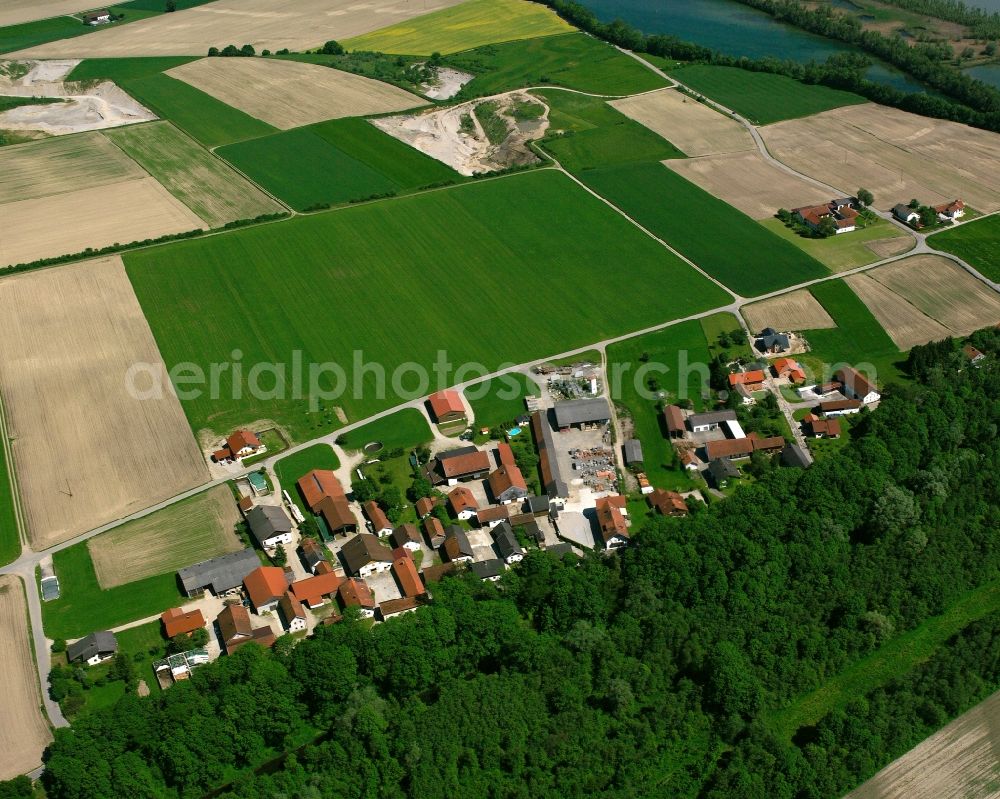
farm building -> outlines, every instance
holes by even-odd
[[[533,495],[526,498],[524,506],[524,511],[530,513],[536,517],[548,515],[550,510],[550,501],[548,496],[543,494],[539,496]]]
[[[699,468],[700,461],[692,450],[684,449],[678,451],[678,458],[684,469],[690,471],[697,471]]]
[[[85,13],[83,17],[84,24],[91,26],[95,26],[112,22],[110,10],[106,9],[101,9]]]
[[[496,506],[491,506],[477,511],[476,516],[477,522],[480,527],[490,528],[510,518],[510,507],[507,505],[500,505]]]
[[[823,218],[831,218],[834,224],[836,234],[850,232],[856,230],[856,222],[859,212],[856,207],[858,201],[855,197],[835,199],[825,204],[792,209],[792,213],[803,223],[812,230],[819,231],[821,227]]]
[[[448,493],[448,503],[454,515],[461,520],[467,520],[475,516],[478,509],[478,503],[471,490],[463,486],[458,486]]]
[[[455,563],[441,563],[424,568],[421,572],[422,579],[425,585],[432,583],[440,582],[444,576],[455,572],[457,567]]]
[[[373,574],[389,571],[393,559],[391,550],[386,547],[373,534],[361,533],[346,542],[341,549],[341,553],[348,571],[353,575],[364,579]]]
[[[492,534],[497,551],[501,558],[509,565],[522,560],[524,555],[524,552],[517,539],[511,526],[507,523],[501,523],[492,529]]]
[[[484,478],[491,468],[490,459],[487,453],[479,450],[474,446],[467,446],[439,454],[429,462],[427,469],[428,478],[437,485],[444,483],[454,485],[461,481]]]
[[[534,439],[539,455],[539,465],[542,476],[543,487],[550,499],[569,499],[569,484],[561,473],[552,430],[543,411],[535,411],[531,416],[531,426]]]
[[[207,589],[216,595],[220,595],[241,585],[245,577],[260,565],[260,561],[256,553],[251,549],[244,549],[239,551],[201,562],[179,570],[177,574],[183,590],[190,597]]]
[[[253,642],[265,647],[271,647],[275,642],[276,638],[269,625],[253,628],[248,610],[240,604],[231,604],[225,606],[217,618],[217,622],[221,640],[228,655],[232,655],[237,649],[246,644]]]
[[[512,502],[523,500],[528,494],[527,486],[519,467],[515,466],[502,466],[489,475],[488,484],[494,501],[500,504],[508,504]]]
[[[683,438],[685,433],[685,426],[684,415],[681,409],[675,405],[667,405],[664,409],[664,417],[668,435],[672,439]]]
[[[556,557],[561,559],[565,554],[575,554],[572,545],[567,542],[559,542],[559,543],[546,547],[545,551],[550,553]]]
[[[629,542],[629,535],[627,523],[620,510],[613,504],[609,502],[598,506],[596,515],[599,529],[605,550],[611,550],[626,546]]]
[[[72,663],[84,662],[90,665],[95,665],[114,656],[118,649],[117,641],[113,633],[109,631],[96,631],[67,646],[66,651],[68,661]]]
[[[835,372],[835,377],[842,385],[842,391],[848,398],[860,401],[864,404],[870,404],[876,402],[880,399],[880,395],[873,384],[863,375],[852,367],[845,367]]]
[[[288,590],[288,581],[282,568],[274,566],[260,566],[244,578],[244,585],[248,598],[258,614],[272,610],[276,607],[279,600]]]
[[[317,506],[316,511],[321,517],[332,534],[349,534],[357,531],[358,523],[345,497],[337,497],[325,496]]]
[[[783,357],[774,360],[771,366],[772,372],[776,378],[788,379],[792,384],[806,381],[806,375],[802,367],[798,362],[791,358]]]
[[[726,410],[694,414],[688,417],[688,422],[693,432],[705,432],[717,429],[722,422],[737,421],[737,416],[734,410]]]
[[[258,505],[245,515],[251,532],[262,548],[271,548],[281,544],[289,544],[292,540],[292,522],[282,507],[274,505]]]
[[[289,591],[284,594],[279,601],[279,609],[283,625],[286,632],[291,633],[303,631],[307,630],[307,619],[306,614],[301,602]]]
[[[364,503],[363,508],[365,513],[369,520],[369,527],[372,533],[377,536],[382,536],[389,535],[392,531],[392,526],[384,512],[375,501],[369,501]]]
[[[556,426],[560,431],[575,427],[579,428],[605,424],[609,421],[611,417],[609,405],[606,399],[602,397],[557,402],[554,408],[554,414]]]
[[[741,386],[748,392],[752,392],[762,390],[764,386],[765,374],[762,370],[751,370],[751,371],[732,373],[728,378],[730,387],[735,389],[736,387]]]
[[[370,588],[363,580],[349,579],[342,582],[337,592],[338,601],[342,610],[346,610],[351,607],[358,607],[363,618],[374,618],[376,604]]]
[[[392,572],[402,595],[406,597],[413,597],[423,595],[426,591],[409,550],[402,548],[398,548],[393,551]]]
[[[380,603],[378,607],[380,619],[384,621],[407,612],[411,612],[419,608],[422,604],[420,600],[415,597],[409,596]]]
[[[320,543],[313,538],[306,537],[301,540],[300,549],[303,563],[310,572],[315,573],[320,563],[327,562],[326,550]]]
[[[409,550],[420,550],[421,538],[420,533],[416,525],[411,523],[405,523],[396,527],[389,538],[394,548],[403,547]]]
[[[446,536],[445,530],[441,521],[437,518],[433,516],[428,516],[424,521],[423,528],[429,544],[432,548],[436,549],[443,544]]]
[[[627,439],[623,445],[623,455],[626,465],[631,465],[638,464],[643,462],[643,455],[641,442],[637,439]]]
[[[657,488],[651,493],[647,495],[646,500],[650,507],[658,511],[661,515],[677,517],[688,515],[688,509],[685,501],[681,494],[675,491],[669,491]]]
[[[450,563],[456,563],[472,561],[474,557],[474,551],[464,530],[456,525],[449,525],[444,542],[441,547],[441,556]]]
[[[773,328],[769,327],[763,330],[755,343],[759,351],[763,353],[779,353],[788,350],[790,346],[790,341],[787,334],[777,332]]]
[[[435,421],[441,424],[465,419],[465,407],[458,392],[451,390],[442,390],[428,397],[427,403]]]
[[[726,487],[731,479],[739,478],[740,474],[739,469],[727,459],[718,459],[710,462],[708,468],[708,472],[714,483],[717,488],[721,489]]]
[[[820,418],[812,414],[807,414],[802,421],[808,435],[810,435],[815,438],[839,438],[841,434],[841,424],[839,418],[829,418],[831,419]]]
[[[204,628],[206,624],[204,617],[200,609],[185,612],[179,608],[171,608],[161,614],[164,636],[169,639],[179,635],[189,634],[200,628]]]
[[[293,582],[291,586],[291,591],[297,601],[311,608],[319,607],[335,594],[343,580],[343,578],[330,571]]]
[[[846,399],[844,400],[836,400],[821,402],[818,407],[819,411],[825,416],[829,418],[837,416],[848,415],[859,413],[863,404],[858,400]]]
[[[933,207],[940,221],[953,221],[962,217],[965,213],[965,204],[961,199],[957,199],[951,202],[935,206]]]
[[[919,225],[920,219],[919,213],[915,210],[904,204],[897,204],[892,211],[894,217],[898,220],[906,224],[913,226]]]
[[[473,562],[470,566],[471,571],[482,580],[488,580],[492,582],[498,581],[502,576],[506,569],[504,561],[498,558],[493,558],[482,561]]]
[[[345,498],[345,493],[338,479],[332,470],[312,470],[297,481],[297,487],[305,503],[313,513],[317,513],[319,506],[325,498]]]
[[[498,466],[516,466],[516,459],[510,445],[504,441],[497,444],[495,451],[496,462]]]
[[[416,501],[415,508],[418,518],[422,520],[423,519],[432,513],[435,506],[435,500],[429,497],[422,497]]]

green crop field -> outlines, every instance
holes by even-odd
[[[935,234],[927,239],[929,245],[936,249],[951,253],[961,258],[988,278],[994,281],[1000,281],[1000,215],[993,215],[971,223],[965,223],[953,228]]]
[[[341,42],[346,50],[427,56],[435,52],[449,54],[490,44],[563,33],[575,29],[550,10],[542,5],[522,0],[469,0],[460,4]]]
[[[464,87],[460,96],[483,96],[528,86],[553,85],[599,94],[624,95],[653,90],[667,85],[666,81],[636,61],[603,42],[582,33],[572,33],[482,47],[446,58],[446,64],[475,74],[476,78]]]
[[[69,74],[66,80],[75,81],[109,79],[119,83],[160,73],[197,59],[192,56],[163,56],[159,57],[98,58],[82,60]]]
[[[292,500],[304,515],[309,514],[309,509],[304,506],[296,486],[297,481],[306,474],[315,469],[323,469],[336,470],[340,465],[339,459],[334,451],[329,445],[320,443],[313,445],[291,455],[284,457],[275,463],[274,470],[282,489],[287,491]]]
[[[0,53],[12,52],[33,47],[50,42],[94,32],[108,26],[89,26],[83,24],[82,19],[65,15],[3,27],[0,27]],[[124,19],[113,24],[117,26],[155,15],[147,11],[122,6],[108,6],[111,12],[118,15],[124,15]]]
[[[220,227],[232,221],[285,212],[284,208],[246,180],[220,158],[214,156],[169,122],[161,121],[148,124],[127,126],[103,132],[107,137],[155,178],[169,191],[211,227]]]
[[[127,92],[164,119],[168,119],[209,148],[276,132],[275,128],[238,110],[183,82],[164,74],[157,73],[122,81],[120,85]]]
[[[744,344],[730,344],[724,347],[720,342],[720,336],[724,334],[739,333],[744,333],[739,321],[731,313],[722,312],[701,318],[700,322],[708,345],[710,356],[714,358],[721,354],[727,354],[727,360],[733,360],[737,358],[754,359],[754,355],[750,342],[744,336]]]
[[[382,442],[383,448],[380,452],[383,456],[389,451],[399,448],[409,449],[430,441],[433,435],[426,419],[420,411],[412,408],[406,408],[355,429],[345,435],[343,445],[347,449],[360,450],[369,442]]]
[[[530,395],[538,395],[540,390],[533,380],[521,373],[511,373],[486,382],[467,387],[464,392],[474,413],[475,421],[474,426],[477,430],[481,427],[493,427],[511,422],[518,416],[526,412],[524,397]]]
[[[262,186],[299,211],[323,204],[334,205],[390,193],[397,193],[427,185],[464,180],[459,174],[446,165],[383,133],[362,119],[353,118],[321,123],[219,148],[218,153]]]
[[[21,545],[16,518],[15,497],[11,481],[12,474],[8,462],[6,452],[6,442],[0,442],[0,565],[10,563],[20,555]]]
[[[58,552],[53,556],[54,568],[60,584],[61,598],[42,603],[43,618],[46,635],[52,638],[78,638],[96,630],[103,630],[156,614],[179,603],[183,598],[179,591],[175,572],[150,577],[107,590],[100,589],[86,541]]]
[[[822,238],[807,238],[799,235],[778,219],[772,218],[758,222],[778,236],[788,241],[835,272],[842,271],[872,263],[882,258],[866,246],[870,242],[888,239],[908,239],[915,244],[913,239],[885,220],[879,219],[869,226],[849,233]]]
[[[220,375],[218,399],[208,393],[183,400],[192,428],[233,429],[254,419],[269,418],[286,427],[298,442],[337,427],[336,405],[354,421],[397,403],[400,390],[411,397],[428,393],[415,373],[394,374],[397,367],[409,361],[429,367],[443,348],[452,364],[476,361],[493,370],[502,362],[530,360],[729,302],[729,296],[556,171],[541,170],[385,202],[364,205],[131,253],[125,257],[128,272],[167,364],[192,361],[204,366],[231,362],[233,350],[241,351],[241,363],[303,364],[303,391],[296,397],[291,387],[282,399],[265,396],[274,379],[260,378],[261,399],[251,397],[245,370],[234,393],[231,369]],[[472,297],[502,297],[505,322],[479,334],[484,319]],[[309,365],[337,361],[345,373],[342,381],[331,366],[321,373],[313,397],[327,396],[323,411],[309,406]],[[548,292],[544,314],[531,293],[510,290],[539,281],[568,289]],[[609,271],[609,248],[629,256]]]
[[[634,434],[642,443],[645,471],[652,485],[667,489],[689,490],[694,484],[680,466],[674,450],[667,436],[660,405],[690,399],[698,409],[703,407],[703,395],[708,389],[708,364],[710,357],[704,331],[699,321],[694,320],[609,346],[607,351],[610,391],[616,403],[627,408],[634,421]],[[622,375],[620,380],[613,379],[616,372]],[[733,317],[732,325],[739,325]],[[654,389],[649,380],[655,380]]]
[[[789,243],[776,236],[745,215],[658,163],[601,168],[584,172],[579,175],[588,185],[730,288],[743,296],[752,297],[829,274],[824,266]]]
[[[782,75],[744,70],[740,68],[697,64],[670,70],[671,76],[695,90],[735,111],[757,125],[764,125],[783,120],[802,117],[843,106],[866,103],[866,98],[853,93],[818,85],[809,85]]]
[[[543,147],[559,160],[564,167],[573,172],[601,167],[630,163],[658,161],[675,158],[685,158],[684,154],[664,138],[609,106],[605,100],[557,90],[539,92],[550,106],[550,124],[549,135],[543,142]]]
[[[7,96],[0,96],[0,112],[27,105],[41,105],[57,103],[62,101],[55,98],[31,97]]]

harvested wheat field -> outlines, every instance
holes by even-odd
[[[904,298],[926,314],[932,317],[957,335],[965,335],[979,328],[1000,324],[1000,296],[948,258],[936,255],[918,255],[876,268],[867,274]]]
[[[687,155],[692,157],[751,150],[754,146],[750,134],[740,123],[673,89],[663,89],[641,95],[610,101],[611,106],[665,138]]]
[[[284,48],[296,51],[318,46],[329,40],[341,40],[379,29],[426,13],[458,4],[459,0],[357,0],[217,0],[206,5],[136,21],[125,26],[97,31],[87,35],[44,44],[14,53],[9,57],[77,58],[179,55],[204,55],[210,47],[250,43],[259,51],[267,47],[273,51]]]
[[[281,205],[251,183],[220,158],[210,153],[167,121],[117,129],[103,134],[140,164],[171,193],[211,227],[217,227],[236,220],[254,218],[261,215],[279,213],[285,210]]]
[[[902,297],[876,280],[869,273],[847,276],[845,281],[868,308],[885,331],[900,350],[905,352],[914,346],[951,337],[953,332],[915,307]]]
[[[132,180],[0,205],[3,229],[0,233],[0,266],[31,262],[43,258],[82,252],[88,247],[96,249],[116,243],[126,243],[208,227],[204,222],[151,177]]]
[[[1000,135],[949,121],[931,119],[871,103],[843,107],[804,118],[780,122],[759,129],[769,149],[775,157],[802,172],[846,192],[855,192],[858,186],[864,186],[874,193],[876,207],[887,210],[914,197],[930,205],[960,198],[981,212],[1000,209]]]
[[[0,280],[0,388],[7,413],[8,430],[31,543],[36,551],[169,498],[208,479],[208,472],[178,400],[168,389],[161,398],[144,399],[130,396],[125,384],[128,371],[134,364],[149,364],[150,369],[164,369],[157,347],[119,257],[109,257],[42,271],[14,275]],[[137,379],[139,390],[148,389],[149,380]]]
[[[790,208],[827,202],[830,198],[828,192],[782,170],[765,160],[761,154],[755,150],[697,158],[666,160],[664,165],[756,220],[772,218],[779,208]]]
[[[169,70],[167,74],[185,82],[246,113],[281,129],[288,129],[330,119],[352,116],[363,116],[403,110],[426,104],[424,99],[387,83],[323,66],[292,61],[243,58],[204,58]]]
[[[742,307],[741,312],[749,328],[755,332],[771,327],[781,330],[801,330],[831,328],[836,327],[836,323],[823,307],[807,289],[801,289],[777,297]]]
[[[0,705],[0,780],[7,780],[39,767],[43,748],[53,739],[49,727],[40,710],[41,699],[29,632],[24,587],[20,579],[12,575],[0,575],[0,641],[4,642],[0,650],[0,671],[4,676],[4,698]]]
[[[234,532],[234,525],[241,519],[230,489],[222,485],[88,540],[88,546],[98,581],[103,590],[174,570],[227,553],[242,549],[244,545]]]
[[[86,2],[81,4],[80,0],[5,0],[0,7],[0,27],[58,16],[74,14],[85,9]]]
[[[901,254],[912,248],[914,245],[913,239],[908,236],[902,235],[894,238],[883,238],[867,242],[865,246],[881,259],[887,258]]]
[[[994,799],[1000,795],[1000,693],[996,693],[949,724],[886,767],[844,799]]]

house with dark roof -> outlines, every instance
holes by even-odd
[[[505,562],[498,558],[493,558],[482,561],[472,562],[469,568],[479,579],[495,582],[501,578],[506,570]]]
[[[572,545],[567,542],[560,542],[546,547],[545,551],[560,559],[567,554],[573,554],[574,552]]]
[[[786,351],[790,348],[790,341],[788,335],[784,333],[780,333],[769,326],[763,330],[755,343],[758,350],[763,353],[778,353]]]
[[[260,566],[244,578],[244,585],[248,598],[258,614],[273,610],[281,597],[288,589],[288,581],[282,568],[274,566]]]
[[[430,480],[437,485],[443,484],[454,485],[461,481],[484,478],[488,473],[491,467],[490,459],[488,453],[479,450],[474,446],[468,446],[440,453],[429,462],[427,468],[427,475]]]
[[[475,516],[478,509],[478,504],[471,490],[464,486],[458,486],[448,493],[448,499],[449,505],[455,517],[461,520],[467,520]]]
[[[520,545],[514,532],[510,524],[504,522],[493,528],[491,532],[498,555],[509,565],[522,560],[524,556],[524,551]]]
[[[443,559],[452,563],[456,563],[472,561],[474,557],[474,551],[464,530],[456,525],[449,525],[445,539],[441,547],[441,554]]]
[[[443,390],[429,396],[427,400],[428,407],[433,417],[438,424],[442,424],[465,419],[465,408],[459,393],[453,390]]]
[[[227,654],[231,655],[242,646],[248,643],[256,643],[265,647],[271,647],[275,642],[276,638],[269,625],[253,628],[248,610],[241,604],[231,604],[225,606],[216,619],[221,640]]]
[[[246,519],[251,533],[261,546],[266,549],[291,543],[292,539],[292,522],[283,508],[277,505],[258,505],[246,514]]]
[[[781,461],[783,465],[790,467],[806,468],[811,464],[811,460],[805,450],[797,444],[791,443],[786,446],[782,451]]]
[[[370,588],[363,580],[349,579],[341,583],[337,593],[338,601],[342,610],[354,607],[358,608],[363,618],[374,618],[376,604]]]
[[[541,472],[543,488],[551,500],[569,499],[569,485],[566,477],[562,474],[553,434],[546,415],[543,411],[536,411],[531,414],[531,429],[539,455],[539,467]]]
[[[694,414],[690,415],[687,420],[690,427],[693,432],[705,432],[717,429],[722,423],[732,421],[737,421],[737,415],[735,411],[730,409]]]
[[[488,478],[488,483],[491,494],[495,502],[499,504],[508,504],[522,500],[528,496],[528,489],[524,478],[519,468],[515,465],[502,466],[491,473]]]
[[[416,525],[411,523],[405,523],[396,527],[390,536],[390,542],[394,548],[402,547],[412,551],[419,550],[421,545],[421,535]]]
[[[898,220],[906,224],[916,227],[920,226],[920,213],[915,209],[911,208],[907,205],[902,203],[894,206],[892,212],[894,217]]]
[[[673,517],[680,517],[687,516],[689,512],[686,502],[679,492],[656,488],[650,494],[646,495],[646,500],[650,507],[658,511],[661,515]]]
[[[179,608],[171,608],[161,614],[161,620],[163,627],[163,633],[166,638],[173,638],[179,635],[188,635],[198,629],[205,627],[206,622],[200,609],[191,610],[186,612]]]
[[[430,546],[435,549],[441,546],[444,542],[446,534],[442,522],[434,516],[428,516],[423,523],[424,533]]]
[[[740,474],[739,469],[728,459],[718,459],[710,462],[707,471],[712,480],[717,488],[721,489],[726,487],[731,479],[739,478]]]
[[[364,511],[369,521],[369,528],[374,535],[381,537],[391,534],[393,528],[386,515],[376,501],[368,501],[363,504]]]
[[[637,439],[632,438],[625,441],[622,447],[623,455],[626,466],[631,466],[643,463],[643,455],[641,442]]]
[[[575,427],[579,428],[605,424],[609,422],[611,417],[608,401],[602,397],[564,401],[556,403],[553,410],[556,426],[560,431]]]
[[[349,574],[364,579],[372,575],[388,571],[391,567],[393,558],[391,550],[380,542],[378,538],[368,533],[361,533],[346,542],[340,550]]]
[[[244,549],[192,565],[178,570],[177,575],[183,590],[189,597],[198,594],[207,589],[217,596],[241,586],[246,575],[261,565],[257,554],[251,549]]]
[[[117,641],[113,633],[109,631],[96,631],[67,646],[66,651],[68,661],[72,663],[84,662],[90,665],[95,665],[112,657],[117,653],[118,646]]]
[[[289,633],[295,633],[307,630],[307,617],[305,611],[301,602],[289,591],[279,600],[278,606],[284,629]]]
[[[526,498],[523,511],[528,512],[537,517],[548,515],[550,508],[550,501],[548,495],[532,495]]]

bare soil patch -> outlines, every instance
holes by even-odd
[[[207,480],[207,471],[180,404],[171,391],[149,400],[129,395],[125,375],[134,364],[149,364],[151,369],[164,369],[155,341],[119,257],[111,257],[53,269],[14,275],[0,281],[0,385],[8,416],[8,429],[32,547],[42,549],[166,499]],[[149,389],[148,381],[138,380],[137,389]]]
[[[886,767],[844,799],[992,799],[1000,794],[1000,693],[996,693],[952,722]]]
[[[902,297],[866,274],[846,276],[845,281],[865,304],[882,327],[901,351],[906,351],[916,345],[950,337],[953,333],[946,327],[922,312]]]
[[[1000,296],[948,258],[936,255],[919,255],[876,268],[869,273],[871,277],[895,292],[957,335],[964,335],[983,327],[1000,323]]]
[[[86,35],[45,44],[15,53],[14,57],[32,56],[40,58],[75,58],[180,55],[204,55],[211,46],[251,43],[259,52],[265,48],[275,51],[282,48],[298,51],[319,45],[329,40],[342,40],[376,30],[433,11],[455,5],[461,0],[368,0],[218,0],[202,6],[136,21],[126,26],[110,28]]]
[[[430,83],[421,85],[426,97],[437,100],[449,99],[455,96],[465,84],[469,82],[475,77],[473,74],[446,67],[438,67],[435,72],[435,79]]]
[[[828,193],[817,187],[778,168],[766,161],[760,153],[755,150],[751,151],[687,159],[670,159],[663,162],[666,166],[756,220],[773,217],[779,208],[791,208],[829,201]]]
[[[4,698],[0,705],[0,780],[7,780],[37,768],[41,763],[42,750],[52,739],[51,731],[40,709],[42,701],[32,652],[23,583],[14,575],[0,575],[0,639],[4,643],[0,650],[0,667],[4,676]]]
[[[610,101],[611,106],[668,140],[688,156],[694,157],[751,150],[754,146],[750,134],[741,124],[684,94],[674,89],[664,89],[636,96]]]
[[[520,91],[476,100],[447,108],[409,115],[388,117],[372,120],[372,124],[385,132],[434,158],[447,164],[463,175],[492,172],[517,165],[537,163],[539,159],[526,144],[530,141],[541,138],[549,126],[548,107],[537,98]],[[496,103],[496,114],[502,118],[509,132],[502,141],[491,142],[475,109],[485,103]],[[514,105],[522,103],[540,105],[545,110],[537,119],[516,119],[513,114]]]
[[[740,309],[751,331],[758,332],[767,327],[772,327],[779,330],[800,330],[834,328],[836,324],[830,315],[807,289],[802,289],[746,306]]]
[[[243,544],[233,530],[240,517],[229,486],[218,486],[191,499],[173,505],[89,540],[88,545],[97,578],[102,588],[106,589],[178,569],[194,563],[243,548]]]
[[[855,192],[858,186],[864,186],[874,193],[877,208],[887,210],[897,203],[916,198],[929,205],[960,198],[980,211],[988,212],[1000,209],[1000,135],[949,121],[931,119],[873,103],[838,108],[801,119],[784,121],[760,128],[760,132],[775,157],[802,172],[847,192]]]
[[[126,243],[208,227],[205,223],[151,177],[136,179],[6,204],[0,207],[5,226],[0,235],[0,265],[12,265],[119,243]]]
[[[325,120],[350,116],[364,116],[403,110],[425,104],[423,98],[386,83],[323,66],[291,61],[250,58],[206,58],[176,67],[167,73],[215,97],[220,100],[280,129],[287,129]]]

